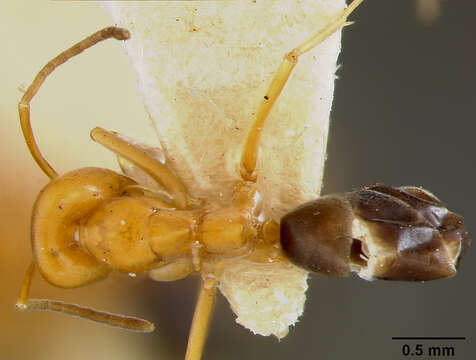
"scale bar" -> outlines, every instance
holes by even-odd
[[[392,340],[466,340],[466,337],[392,337]]]

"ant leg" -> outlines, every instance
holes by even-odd
[[[345,21],[350,14],[364,0],[354,0],[348,7],[330,21],[328,25],[318,31],[310,38],[295,48],[285,55],[258,109],[256,117],[249,133],[241,159],[240,171],[242,180],[256,182],[256,177],[255,170],[257,159],[259,142],[264,123],[272,107],[285,85],[298,60],[299,56],[309,51],[326,39],[336,31],[345,26],[351,24]]]
[[[185,360],[200,360],[202,353],[210,321],[212,311],[216,295],[216,280],[212,279],[202,280],[201,283],[199,296],[196,305],[189,336],[185,358]]]
[[[28,299],[31,282],[35,271],[35,263],[32,261],[28,268],[21,288],[19,297],[16,302],[15,306],[17,310],[22,311],[30,310],[49,311],[57,312],[105,324],[110,326],[124,328],[122,329],[139,332],[150,332],[154,331],[154,324],[146,320],[138,318],[103,312],[90,308],[63,302],[44,299]]]
[[[17,300],[15,304],[16,309],[21,311],[26,309],[28,307],[27,302],[29,294],[32,279],[34,274],[35,268],[35,263],[32,261],[27,270],[24,278],[20,292],[19,298]]]
[[[21,126],[25,141],[32,156],[35,161],[41,169],[48,177],[52,179],[56,177],[57,173],[42,155],[35,140],[31,126],[30,117],[30,102],[48,76],[53,72],[55,68],[66,62],[66,61],[99,42],[107,39],[113,37],[118,40],[124,40],[129,39],[130,35],[128,30],[116,27],[107,27],[89,36],[60,54],[46,64],[38,73],[29,87],[22,97],[18,105],[20,121]]]
[[[123,138],[117,133],[108,131],[98,127],[91,131],[91,138],[95,141],[142,169],[154,179],[159,184],[171,193],[174,202],[179,209],[186,209],[190,199],[189,199],[185,185],[163,164],[146,153],[141,149]]]
[[[124,195],[129,196],[134,196],[138,197],[145,196],[154,207],[163,208],[175,208],[175,206],[171,203],[172,201],[169,194],[167,192],[160,189],[151,188],[146,186],[140,185],[131,185],[124,188]]]

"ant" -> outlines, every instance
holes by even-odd
[[[116,133],[97,127],[90,132],[92,139],[136,166],[152,177],[163,191],[150,189],[123,175],[102,168],[83,168],[59,175],[42,155],[36,142],[30,125],[30,102],[48,76],[57,67],[84,50],[106,39],[126,40],[131,36],[128,30],[116,27],[108,27],[93,34],[57,56],[43,67],[23,96],[18,106],[23,136],[34,160],[51,181],[39,194],[33,209],[32,224],[33,261],[27,270],[16,305],[18,310],[49,310],[85,318],[134,331],[151,332],[155,325],[144,319],[102,312],[74,304],[42,299],[29,299],[29,289],[36,267],[50,284],[64,288],[75,288],[103,279],[113,270],[126,273],[147,272],[156,281],[174,281],[192,274],[200,274],[202,279],[185,358],[191,360],[201,357],[218,282],[229,261],[236,258],[245,258],[258,263],[280,263],[327,275],[346,276],[353,270],[366,279],[421,281],[454,276],[460,258],[470,241],[461,217],[447,210],[433,194],[421,188],[376,185],[340,195],[328,195],[303,205],[284,216],[280,223],[262,217],[256,169],[261,133],[268,115],[301,56],[318,45],[336,31],[349,24],[347,18],[363,0],[354,0],[350,5],[310,38],[285,55],[256,113],[256,117],[248,134],[239,165],[241,180],[235,185],[231,204],[225,207],[190,196],[185,185],[167,165],[167,161],[160,161],[146,148],[127,140]]]

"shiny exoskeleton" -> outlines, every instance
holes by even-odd
[[[334,276],[346,276],[352,271],[357,272],[359,276],[367,280],[378,279],[410,281],[424,281],[450,277],[455,274],[460,260],[470,242],[462,217],[448,210],[437,197],[428,191],[417,187],[393,187],[382,185],[375,185],[339,195],[328,195],[304,204],[285,216],[281,221],[280,239],[283,250],[292,262],[313,272]]]
[[[162,150],[139,144],[118,134],[97,127],[91,131],[91,139],[117,154],[124,175],[100,168],[83,168],[61,175],[49,164],[36,143],[30,120],[30,102],[54,69],[97,43],[107,39],[128,40],[132,35],[127,29],[108,27],[93,34],[56,56],[41,69],[18,103],[21,128],[32,157],[50,181],[38,196],[33,209],[31,238],[34,258],[26,272],[16,305],[17,310],[47,310],[75,316],[134,331],[151,332],[155,326],[147,320],[99,311],[78,305],[54,300],[30,298],[29,293],[34,271],[38,269],[46,280],[57,287],[74,288],[102,279],[113,271],[126,273],[147,272],[155,281],[174,281],[192,274],[201,275],[201,285],[186,352],[185,360],[197,360],[201,357],[218,285],[233,305],[245,304],[241,313],[252,313],[245,326],[263,335],[274,334],[280,339],[302,312],[307,273],[288,263],[293,260],[300,267],[323,274],[343,276],[355,271],[365,279],[427,280],[454,275],[460,257],[470,242],[461,217],[449,211],[430,192],[414,187],[393,188],[385,186],[374,186],[341,195],[326,196],[302,206],[282,219],[280,228],[261,203],[258,160],[261,136],[267,118],[301,56],[317,46],[338,30],[350,24],[346,19],[364,0],[354,0],[309,38],[285,54],[255,112],[242,151],[230,197],[222,202],[197,196],[191,183],[187,183],[176,174],[164,141]],[[236,276],[250,271],[254,275],[236,280]],[[227,287],[235,288],[230,300]],[[214,175],[204,172],[211,179],[219,179]],[[296,199],[291,195],[288,200],[295,203]],[[261,312],[273,315],[262,317]]]

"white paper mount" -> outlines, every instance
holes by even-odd
[[[131,30],[131,38],[124,45],[138,76],[138,86],[162,148],[168,159],[168,163],[183,180],[192,196],[209,199],[224,204],[229,203],[233,185],[239,180],[238,163],[245,139],[259,103],[284,54],[322,27],[345,6],[344,0],[231,0],[227,1],[124,2],[106,1],[102,2],[116,24]],[[333,96],[337,56],[340,50],[340,31],[309,53],[303,55],[271,113],[263,133],[257,170],[265,216],[277,220],[286,212],[319,195],[324,167],[329,118]],[[230,303],[239,323],[258,334],[284,336],[302,313],[305,299],[307,273],[295,267],[272,264],[257,264],[239,259],[229,266],[220,280],[220,289]]]

